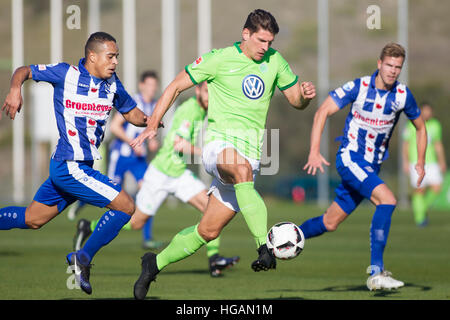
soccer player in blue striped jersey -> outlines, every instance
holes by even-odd
[[[40,187],[28,207],[11,206],[0,209],[0,230],[21,229],[39,229],[55,217],[74,201],[79,200],[100,207],[105,207],[109,209],[101,218],[96,228],[81,250],[67,254],[66,260],[71,265],[82,290],[89,294],[93,293],[89,280],[91,261],[100,248],[106,245],[115,238],[120,230],[129,220],[135,209],[134,201],[120,186],[101,173],[92,168],[94,160],[101,159],[98,149],[102,141],[107,120],[113,107],[123,114],[127,121],[138,126],[146,126],[147,118],[126,91],[115,72],[118,61],[119,49],[113,36],[103,32],[98,32],[91,35],[85,44],[85,57],[80,60],[78,66],[65,63],[50,65],[35,65],[19,67],[13,74],[9,92],[1,109],[13,120],[22,107],[21,86],[28,79],[49,82],[54,88],[54,108],[59,134],[58,143],[50,161],[49,177]]]
[[[357,207],[364,198],[369,199],[376,207],[370,229],[371,265],[368,269],[369,276],[367,283],[369,290],[398,288],[405,284],[393,278],[391,273],[384,269],[383,255],[389,232],[392,214],[396,206],[396,198],[392,192],[378,175],[382,163],[388,156],[388,147],[395,125],[403,111],[416,129],[418,158],[415,168],[418,174],[417,187],[421,184],[424,174],[425,154],[427,143],[427,134],[420,111],[410,90],[404,85],[397,81],[401,71],[406,54],[404,48],[398,44],[389,43],[382,49],[378,63],[378,70],[372,75],[355,79],[332,91],[316,112],[311,133],[311,142],[308,160],[303,169],[314,176],[319,169],[323,173],[323,165],[330,164],[320,153],[320,139],[327,118],[351,103],[351,107],[345,122],[344,133],[336,159],[336,168],[343,182],[335,189],[336,196],[333,202],[323,215],[308,220],[300,226],[306,238],[311,238],[336,229]]]
[[[122,185],[126,172],[131,172],[140,190],[147,167],[147,149],[144,145],[134,151],[128,144],[142,132],[144,128],[135,126],[125,120],[125,119],[118,111],[112,118],[109,130],[115,137],[110,144],[109,162],[107,173],[108,177],[118,184]],[[158,89],[158,77],[155,71],[149,70],[143,72],[140,77],[139,84],[139,92],[133,98],[136,102],[138,108],[144,112],[147,116],[151,115],[156,104],[155,96]],[[157,249],[164,244],[162,241],[153,240],[153,219],[149,219],[142,229],[143,240],[142,245],[144,249]],[[78,246],[77,244],[79,236],[83,237],[87,237],[96,226],[85,219],[80,219],[77,224],[77,234],[74,240],[74,247]],[[76,216],[85,203],[78,201],[70,207],[68,214],[69,220],[74,220]],[[157,139],[152,139],[148,141],[148,151],[154,152],[158,149],[159,144]],[[131,229],[129,222],[123,229]]]

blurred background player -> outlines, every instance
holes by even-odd
[[[77,199],[95,206],[110,208],[104,214],[83,248],[66,256],[66,260],[70,265],[81,288],[85,292],[91,295],[90,275],[91,261],[96,253],[116,237],[121,229],[129,220],[135,209],[134,201],[119,185],[112,182],[108,177],[93,169],[93,161],[101,158],[98,150],[103,138],[107,120],[113,107],[123,114],[126,120],[138,126],[146,127],[147,117],[140,109],[136,108],[136,103],[127,93],[115,72],[118,62],[119,51],[115,38],[103,31],[91,34],[85,45],[85,57],[80,60],[77,66],[64,63],[48,65],[35,65],[19,67],[12,76],[10,90],[2,107],[13,121],[22,104],[21,85],[28,79],[49,82],[54,88],[54,108],[59,134],[59,140],[50,162],[49,177],[40,187],[28,207],[11,206],[0,209],[0,230],[21,229],[39,229],[51,220]]]
[[[110,144],[109,161],[107,173],[108,177],[123,187],[124,178],[126,173],[130,171],[140,189],[145,171],[147,167],[147,147],[141,146],[134,151],[128,144],[145,129],[133,125],[125,120],[125,119],[120,113],[116,113],[113,118],[110,125],[110,131],[115,137]],[[138,108],[148,116],[152,114],[156,101],[155,97],[158,90],[159,84],[157,73],[150,70],[142,72],[138,86],[139,92],[133,98],[136,102]],[[143,239],[142,245],[144,249],[156,249],[162,246],[163,242],[153,240],[152,231],[152,219],[150,219],[142,229]],[[70,220],[74,220],[76,216],[84,205],[84,203],[78,201],[69,208],[68,216]],[[157,151],[159,144],[157,139],[152,139],[148,141],[148,150],[153,153]],[[84,224],[86,220],[81,219],[78,224]],[[77,225],[77,229],[84,227]]]
[[[250,266],[255,271],[275,269],[277,262],[266,246],[267,224],[267,208],[263,200],[254,187],[254,178],[259,170],[263,138],[268,109],[276,87],[278,87],[291,105],[298,109],[305,109],[315,94],[315,87],[309,82],[299,83],[298,79],[280,53],[270,47],[280,29],[273,15],[265,10],[257,9],[249,14],[242,30],[242,41],[226,48],[215,50],[205,54],[181,71],[165,90],[158,103],[145,131],[130,144],[135,147],[143,143],[146,138],[153,138],[157,133],[157,124],[180,93],[198,83],[207,81],[209,94],[208,125],[202,159],[206,170],[213,178],[206,210],[199,223],[183,230],[177,234],[166,248],[157,255],[151,252],[146,253],[142,258],[142,271],[134,287],[135,299],[144,299],[148,291],[150,283],[163,268],[191,255],[208,242],[217,238],[223,229],[237,212],[241,212],[257,245],[258,257]]]
[[[415,100],[409,88],[397,81],[401,71],[406,54],[404,48],[398,44],[389,43],[382,50],[377,63],[378,69],[372,75],[355,79],[332,91],[315,113],[310,142],[310,151],[307,163],[304,167],[308,174],[315,175],[318,168],[323,173],[323,165],[330,164],[320,153],[321,134],[327,119],[350,103],[351,107],[345,123],[344,133],[336,159],[336,167],[342,182],[335,190],[336,196],[333,202],[323,215],[308,220],[300,226],[306,239],[317,236],[329,231],[333,231],[356,209],[363,199],[369,199],[376,207],[370,229],[371,265],[368,270],[370,274],[366,284],[370,290],[383,289],[391,289],[401,287],[404,283],[391,277],[391,273],[384,268],[383,255],[387,241],[392,217],[397,201],[392,192],[378,175],[382,163],[388,156],[387,150],[392,133],[399,117],[403,111],[416,129],[418,158],[414,168],[417,173],[416,185],[420,187],[424,174],[425,154],[427,142],[425,125]]]
[[[166,136],[163,145],[146,170],[142,185],[136,197],[136,211],[128,224],[123,228],[137,230],[141,229],[152,219],[163,202],[169,194],[173,194],[182,201],[191,205],[203,213],[207,207],[208,198],[205,185],[187,167],[187,163],[192,163],[194,156],[201,155],[201,149],[196,146],[197,137],[203,126],[208,106],[208,91],[206,82],[203,82],[195,87],[196,95],[187,100],[177,108],[174,114],[170,130]],[[219,237],[206,244],[207,254],[209,261],[210,276],[216,277],[221,275],[221,270],[235,264],[239,261],[239,257],[226,258],[219,255],[219,246],[220,242]],[[96,221],[90,222],[84,219],[79,222],[75,239],[76,247],[80,246],[95,227]]]
[[[414,167],[418,158],[417,153],[415,129],[411,122],[406,126],[403,133],[403,151],[402,149],[404,173],[409,174],[412,188],[413,186],[412,201],[412,207],[414,216],[414,220],[417,226],[422,227],[426,226],[428,222],[427,211],[436,199],[440,193],[444,175],[446,171],[446,164],[445,153],[442,141],[442,130],[440,122],[433,116],[433,109],[429,103],[422,103],[421,108],[422,117],[425,122],[428,140],[425,158],[425,176],[419,188],[416,183],[418,177]]]

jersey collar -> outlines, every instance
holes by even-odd
[[[240,46],[241,42],[239,41],[237,42],[235,42],[234,45],[240,54],[241,52],[242,54],[242,49],[241,51]]]

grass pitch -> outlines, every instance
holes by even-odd
[[[255,299],[273,299],[382,300],[450,299],[450,212],[431,211],[429,215],[430,222],[428,227],[419,229],[414,224],[411,212],[397,209],[394,214],[388,243],[385,253],[385,266],[399,279],[407,283],[403,289],[387,292],[369,292],[365,284],[367,277],[365,271],[369,263],[369,228],[374,208],[370,204],[359,208],[345,221],[337,231],[306,241],[304,251],[294,260],[278,262],[277,270],[255,273],[250,268],[250,264],[257,256],[255,244],[242,217],[239,213],[221,234],[221,254],[226,256],[239,255],[242,259],[235,267],[225,270],[223,278],[210,278],[208,271],[206,251],[203,247],[195,255],[169,266],[160,273],[156,283],[152,283],[148,299],[204,300]],[[69,289],[73,283],[65,261],[65,255],[72,250],[72,239],[75,229],[75,223],[68,220],[65,211],[40,230],[13,230],[0,232],[0,300],[19,299],[133,299],[133,285],[140,272],[140,258],[145,251],[141,247],[141,231],[123,231],[107,246],[100,250],[93,262],[94,266],[91,271],[93,294],[89,296],[76,289]],[[162,206],[154,221],[155,239],[168,241],[179,231],[198,222],[200,214],[188,206],[180,204],[175,208]],[[318,215],[323,211],[312,205],[298,205],[288,202],[266,199],[269,215],[269,226],[282,221],[291,221],[299,224],[308,218]],[[80,218],[98,219],[105,210],[89,207],[81,211]]]

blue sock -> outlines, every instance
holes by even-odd
[[[305,239],[318,236],[322,234],[327,231],[327,230],[323,222],[323,215],[310,219],[306,221],[301,225],[299,227],[302,231],[304,235]]]
[[[380,272],[384,270],[383,256],[384,250],[386,245],[391,223],[391,218],[392,214],[395,209],[395,205],[378,205],[373,216],[370,231],[371,257],[371,274]]]
[[[84,264],[90,263],[94,256],[100,248],[106,245],[116,237],[124,225],[130,220],[131,216],[125,213],[120,211],[110,210],[105,213],[100,219],[92,233],[82,249],[77,253],[77,257],[79,257],[81,262]]]
[[[143,241],[149,241],[153,238],[152,233],[152,228],[153,218],[151,215],[145,224],[142,230]]]
[[[29,228],[25,223],[25,215],[26,207],[8,206],[10,207],[5,207],[0,209],[0,230],[8,230],[16,228],[25,229]]]

